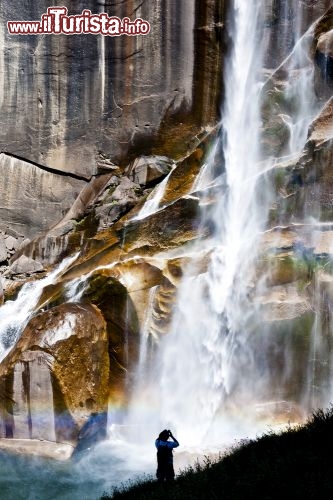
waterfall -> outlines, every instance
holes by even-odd
[[[290,116],[283,115],[283,119],[288,127],[290,132],[288,153],[291,155],[300,153],[306,141],[308,132],[308,126],[321,108],[314,93],[314,67],[313,62],[310,56],[312,47],[314,31],[316,23],[310,26],[308,30],[303,34],[301,34],[301,16],[297,11],[297,5],[292,1],[293,8],[292,12],[295,17],[294,35],[296,42],[291,52],[273,74],[273,76],[281,70],[287,72],[286,85],[284,92],[286,101],[295,108]]]
[[[137,372],[141,387],[143,385],[142,382],[144,378],[147,365],[149,361],[148,356],[151,332],[151,320],[152,322],[151,312],[153,311],[154,303],[158,286],[155,286],[150,289],[149,295],[146,314],[143,327],[141,333],[140,349],[139,354],[138,368]]]
[[[151,437],[151,432],[157,435],[158,425],[154,408],[156,396],[155,391],[155,385],[151,378],[151,370],[152,360],[150,354],[150,350],[152,343],[157,341],[156,337],[153,332],[152,323],[152,314],[154,307],[158,286],[153,286],[149,293],[146,313],[144,319],[140,335],[140,347],[138,361],[132,386],[129,388],[131,395],[131,410],[124,416],[122,411],[112,408],[109,409],[109,432],[112,442],[133,443],[140,446],[140,452],[134,452],[139,454],[144,450],[148,456]]]
[[[207,272],[195,277],[195,259],[189,264],[178,292],[177,306],[174,312],[170,334],[161,339],[154,365],[150,372],[151,397],[155,398],[154,411],[145,423],[152,429],[158,420],[160,428],[174,428],[187,446],[211,445],[247,435],[263,428],[257,417],[259,405],[290,407],[289,401],[270,401],[269,396],[275,368],[268,366],[269,352],[275,348],[274,340],[267,339],[260,334],[264,329],[254,298],[265,291],[264,277],[258,281],[254,271],[261,237],[266,228],[269,208],[272,201],[269,172],[274,170],[277,160],[273,152],[267,151],[262,147],[262,102],[267,81],[262,50],[263,9],[264,3],[256,0],[234,0],[233,21],[229,23],[233,47],[225,66],[225,103],[223,107],[223,130],[214,150],[222,144],[224,161],[220,195],[214,209],[202,204],[201,223],[209,223],[215,230],[208,241],[196,243],[196,250],[208,248],[211,256]],[[292,159],[300,154],[306,141],[308,128],[319,109],[313,90],[313,67],[309,58],[310,43],[313,27],[301,36],[301,21],[294,2],[290,0],[289,7],[294,9],[294,32],[295,46],[281,66],[287,74],[287,84],[283,91],[285,101],[294,103],[290,115],[282,117],[289,129],[289,138],[283,153]],[[215,160],[211,158],[205,164],[197,182],[199,189],[210,184],[211,178],[203,182],[210,170],[209,164]]]
[[[211,256],[208,272],[194,279],[192,272],[184,279],[179,292],[178,305],[174,315],[171,333],[162,343],[155,375],[159,378],[161,403],[161,420],[167,425],[175,427],[188,445],[198,445],[208,440],[223,439],[212,431],[214,421],[238,383],[237,370],[252,365],[251,353],[247,346],[250,329],[251,307],[248,297],[252,287],[249,271],[256,254],[257,240],[264,223],[267,210],[267,200],[262,196],[259,205],[257,188],[261,172],[259,137],[260,127],[261,58],[260,49],[260,22],[261,2],[236,0],[234,11],[233,49],[225,69],[225,100],[222,139],[225,162],[224,179],[225,194],[221,194],[212,214],[203,207],[202,218],[210,220],[215,230],[210,242]]]

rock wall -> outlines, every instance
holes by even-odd
[[[7,226],[25,238],[31,238],[55,224],[72,206],[86,182],[82,179],[58,175],[55,171],[44,170],[33,164],[21,160],[1,152],[0,157],[0,174],[2,181],[0,187],[0,229],[6,231]]]
[[[179,3],[175,0],[157,0],[152,3],[133,0],[111,4],[99,2],[95,0],[70,2],[65,0],[62,4],[69,8],[69,15],[81,13],[83,9],[89,9],[94,13],[106,12],[114,16],[146,19],[152,24],[149,36],[128,37],[76,36],[13,36],[6,33],[6,22],[10,20],[38,20],[54,2],[43,0],[16,5],[10,1],[4,0],[1,5],[0,22],[0,119],[2,126],[0,132],[0,149],[61,171],[71,172],[88,178],[97,172],[99,162],[108,159],[113,163],[126,162],[129,155],[139,151],[147,153],[155,147],[172,157],[164,135],[172,132],[167,122],[177,115],[183,141],[193,135],[202,127],[215,122],[219,104],[222,42],[220,34],[223,18],[223,0],[211,0],[204,3],[194,0]]]
[[[4,0],[0,7],[0,151],[22,160],[14,162],[1,156],[0,171],[3,182],[0,188],[0,229],[9,225],[25,237],[32,237],[54,224],[68,211],[80,191],[93,175],[114,170],[118,164],[125,165],[138,154],[161,154],[175,158],[185,154],[193,138],[204,128],[216,124],[221,93],[222,31],[224,0],[210,0],[204,3],[194,0],[179,3],[175,0],[156,0],[154,4],[133,0],[112,4],[104,4],[96,0],[63,2],[71,15],[81,13],[83,9],[89,9],[94,13],[106,12],[113,16],[147,19],[152,26],[149,36],[127,37],[107,37],[88,35],[58,36],[54,35],[16,36],[8,34],[6,23],[12,20],[38,20],[54,2],[43,0],[16,5],[10,1]],[[57,171],[71,176],[56,175]],[[45,167],[51,170],[46,175]]]
[[[316,105],[317,113],[307,131],[307,141],[303,150],[297,158],[284,157],[288,152],[288,131],[281,121],[288,120],[288,114],[295,102],[288,101],[284,90],[293,73],[287,68],[293,68],[295,76],[300,67],[293,66],[292,55],[274,72],[266,88],[263,108],[264,126],[264,145],[281,158],[273,170],[270,181],[273,188],[271,208],[266,232],[263,236],[256,276],[258,280],[265,276],[267,289],[265,294],[257,298],[263,319],[263,335],[268,334],[277,339],[271,350],[274,354],[270,360],[271,366],[288,366],[283,383],[283,394],[277,380],[278,374],[273,372],[271,388],[280,397],[299,402],[310,411],[315,407],[329,405],[331,396],[332,350],[331,346],[332,324],[332,297],[331,293],[333,236],[332,229],[332,185],[333,123],[332,106],[333,84],[331,69],[330,43],[333,24],[333,10],[330,2],[303,2],[306,16],[300,20],[308,19],[311,26],[304,44],[310,48],[313,78],[309,80],[308,87],[313,86],[314,90],[311,94],[311,104]],[[267,97],[270,102],[272,119],[266,121]],[[306,372],[306,366],[311,366],[311,378]],[[319,16],[316,21],[310,16],[312,12]],[[288,352],[288,362],[284,357],[284,352]],[[305,32],[306,26],[302,24],[300,28]],[[305,99],[303,109],[308,105]]]
[[[265,26],[263,42],[266,56],[265,61],[266,68],[276,69],[290,53],[295,43],[295,37],[299,38],[299,36],[304,34],[310,27],[314,21],[318,20],[332,5],[330,0],[307,0],[303,1],[295,0],[266,0],[266,8],[263,13]]]

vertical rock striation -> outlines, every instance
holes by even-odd
[[[148,152],[154,142],[168,154],[163,135],[170,132],[165,120],[170,119],[181,112],[184,138],[187,126],[192,126],[194,133],[200,128],[215,122],[218,108],[220,85],[222,2],[218,0],[211,0],[204,5],[194,0],[179,3],[175,0],[158,0],[152,3],[133,0],[112,4],[90,1],[63,2],[71,14],[80,14],[83,9],[89,9],[94,13],[105,11],[111,16],[136,18],[140,17],[151,22],[151,31],[148,36],[122,37],[105,37],[88,35],[57,36],[53,35],[13,36],[6,33],[6,22],[10,20],[38,20],[51,4],[46,1],[29,2],[19,6],[5,0],[1,6],[0,105],[0,149],[57,169],[88,177],[97,172],[99,160],[106,156],[114,162],[122,162],[130,151]]]

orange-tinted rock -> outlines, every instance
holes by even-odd
[[[188,276],[197,276],[203,273],[207,272],[210,260],[210,251],[203,251],[198,253],[194,253],[180,257],[168,259],[166,263],[166,267],[163,269],[163,273],[174,286],[179,286],[185,273]]]
[[[30,320],[17,344],[0,365],[0,375],[2,422],[2,437],[41,438],[51,440],[75,441],[79,430],[92,412],[106,412],[109,390],[109,363],[106,324],[99,310],[93,305],[81,305],[67,303],[37,315]]]
[[[123,243],[123,249],[127,252],[136,253],[140,255],[147,253],[152,254],[162,250],[176,247],[181,245],[198,237],[199,219],[199,202],[198,198],[189,196],[178,200],[161,211],[155,213],[140,221],[130,221],[120,232],[120,237]]]
[[[112,402],[124,397],[125,384],[129,372],[134,368],[137,357],[139,340],[139,325],[136,310],[126,289],[116,278],[109,276],[108,270],[101,270],[93,273],[87,280],[81,300],[84,304],[86,302],[95,304],[101,312],[106,323],[106,328],[108,339],[108,350],[110,361],[110,395]]]

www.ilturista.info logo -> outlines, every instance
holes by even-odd
[[[140,18],[135,19],[132,23],[128,17],[122,19],[115,17],[109,17],[107,13],[94,14],[89,10],[83,10],[81,15],[68,16],[68,9],[65,7],[51,7],[47,9],[47,13],[41,16],[41,21],[8,21],[7,24],[9,34],[14,35],[64,34],[68,35],[77,34],[100,34],[106,36],[117,36],[126,35],[130,36],[147,35],[150,31],[150,23]]]

